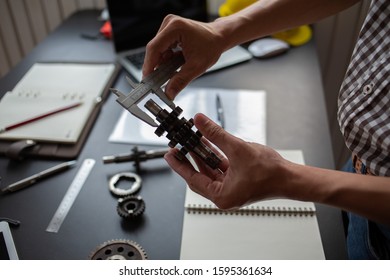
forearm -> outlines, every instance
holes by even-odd
[[[301,0],[262,0],[255,3],[251,6],[236,13],[230,16],[220,18],[213,23],[216,29],[220,32],[221,36],[226,43],[228,48],[238,44],[283,30],[305,24],[309,24],[341,11],[351,6],[360,0],[315,0],[311,1]]]
[[[290,186],[286,190],[286,196],[296,199],[321,203],[334,206],[361,215],[378,222],[385,224],[390,225],[390,178],[356,174],[338,171],[329,170],[294,164],[288,164],[286,182]]]

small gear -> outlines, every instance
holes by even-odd
[[[142,181],[141,177],[135,173],[129,172],[122,172],[124,173],[119,173],[110,178],[109,185],[109,189],[114,195],[118,196],[123,197],[134,194],[134,193],[138,192],[141,187]],[[123,181],[121,180],[127,180],[129,181],[134,180],[134,181],[129,189],[122,189],[117,187],[116,184],[120,182],[118,181]]]
[[[108,241],[100,245],[90,254],[89,259],[94,260],[143,260],[147,259],[147,255],[143,248],[138,244],[134,241],[121,239],[114,240]]]
[[[139,196],[129,196],[122,198],[118,199],[117,211],[119,215],[123,218],[128,219],[133,219],[138,217],[144,213],[145,209],[145,203],[141,197]]]

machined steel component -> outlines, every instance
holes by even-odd
[[[152,126],[157,127],[158,125],[149,115],[140,109],[137,105],[141,101],[150,93],[154,93],[166,104],[171,108],[174,109],[175,105],[165,94],[161,88],[176,72],[176,70],[185,62],[183,55],[178,53],[173,56],[171,60],[167,61],[159,66],[156,70],[146,77],[138,84],[134,83],[130,78],[126,78],[128,82],[134,89],[127,95],[114,88],[109,89],[118,96],[117,101],[118,103],[132,114],[138,118]]]
[[[170,113],[166,110],[160,107],[157,103],[150,99],[144,105],[156,118],[156,119],[160,124],[155,131],[155,134],[160,137],[167,131],[166,137],[171,141],[167,144],[172,148],[179,144],[181,145],[181,149],[175,156],[181,161],[189,151],[193,152],[203,160],[209,166],[214,169],[217,169],[222,160],[207,146],[201,141],[202,135],[199,131],[192,130],[193,125],[194,127],[193,119],[187,120],[184,117],[179,120],[179,116],[182,112],[182,109],[178,106],[173,109]]]
[[[147,259],[147,255],[143,248],[137,243],[130,240],[118,239],[116,240],[112,240],[104,243],[100,245],[90,254],[89,259],[94,260],[143,260]]]
[[[138,150],[138,146],[134,146],[132,150],[132,153],[107,156],[103,156],[103,162],[104,164],[113,163],[130,162],[134,162],[134,165],[138,174],[140,173],[140,163],[147,160],[161,158],[168,152],[168,149],[156,150],[150,150],[146,151],[142,150]]]
[[[143,214],[145,210],[145,203],[143,199],[139,196],[126,196],[128,197],[121,198],[118,200],[117,211],[119,215],[120,216],[125,219],[131,220],[137,218]]]
[[[141,187],[142,183],[142,180],[140,176],[134,173],[130,172],[121,172],[123,173],[114,174],[116,175],[112,176],[109,182],[109,188],[110,192],[114,194],[114,195],[121,196],[121,197],[130,195],[135,193],[138,192]],[[119,188],[115,185],[122,180],[134,180],[134,181],[129,189],[125,189]]]

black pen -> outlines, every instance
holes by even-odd
[[[217,113],[218,121],[219,121],[222,128],[225,128],[225,123],[224,112],[221,100],[219,94],[217,94],[216,97],[216,103]]]
[[[38,181],[45,178],[58,173],[67,169],[73,166],[76,162],[76,161],[72,160],[74,161],[69,161],[55,166],[40,172],[24,179],[9,185],[1,190],[1,193],[5,193],[12,192],[28,187],[34,184]]]

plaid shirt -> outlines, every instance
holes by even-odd
[[[390,87],[389,83],[390,63],[390,0],[372,0],[369,11],[359,36],[352,58],[339,94],[339,101],[338,120],[348,148],[358,156],[372,174],[380,176],[390,176]]]

